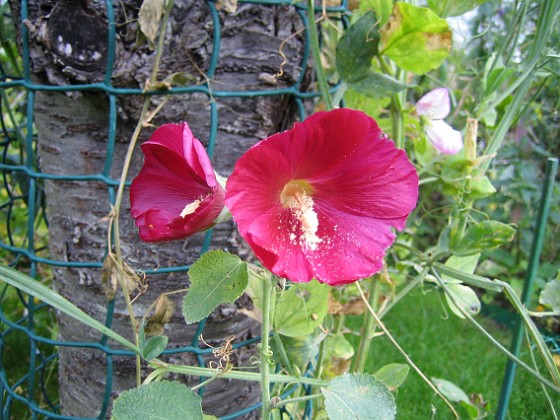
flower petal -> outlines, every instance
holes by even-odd
[[[462,136],[460,132],[454,129],[442,120],[432,120],[425,127],[426,134],[430,142],[439,153],[448,154],[457,154],[463,147]]]
[[[450,113],[450,98],[448,89],[444,88],[437,88],[424,95],[417,103],[416,108],[419,115],[425,116],[429,119],[443,119]]]
[[[382,134],[374,120],[361,112],[347,109],[315,114],[288,131],[269,137],[252,148],[239,159],[227,183],[226,203],[238,225],[241,234],[251,246],[263,265],[276,274],[294,281],[306,282],[315,277],[324,283],[339,284],[354,281],[380,270],[385,250],[393,241],[395,236],[391,228],[404,229],[407,215],[415,208],[418,192],[418,178],[414,167],[408,160],[404,151],[396,149],[393,143]],[[297,194],[284,200],[285,186],[289,194]]]
[[[147,241],[170,240],[184,238],[211,227],[223,208],[224,204],[225,192],[217,182],[209,159],[201,143],[193,137],[188,125],[184,124],[167,124],[155,131],[150,140],[141,145],[145,156],[144,166],[132,183],[130,190],[131,212],[140,230],[141,239]]]

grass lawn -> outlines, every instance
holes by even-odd
[[[398,303],[384,319],[385,324],[400,344],[426,376],[440,378],[453,382],[468,394],[479,393],[490,405],[490,416],[493,417],[497,408],[507,358],[467,321],[459,319],[447,310],[448,318],[436,291],[424,295],[417,291]],[[431,418],[432,406],[436,409],[436,418],[453,418],[451,411],[433,392],[412,369],[406,381],[398,390],[396,396],[398,419],[427,419]],[[508,419],[552,419],[553,417],[540,384],[534,377],[522,369],[518,369],[508,412]],[[406,363],[386,337],[374,338],[367,363],[366,372],[373,372],[388,363]],[[479,315],[478,321],[482,323],[492,335],[508,348],[511,340],[511,331]],[[560,409],[560,396],[552,391],[548,393],[552,397],[556,408]],[[530,361],[529,349],[524,347],[522,357],[526,361]]]

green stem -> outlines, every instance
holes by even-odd
[[[461,305],[455,298],[441,278],[437,270],[432,266],[432,273],[442,288],[457,308],[471,323],[475,327],[485,336],[503,353],[510,359],[526,370],[541,382],[557,392],[560,392],[560,387],[545,378],[513,354],[500,343],[477,322]],[[493,282],[487,279],[490,283],[496,283],[496,287],[491,288],[490,290],[500,291],[504,291],[514,306],[519,311],[522,307],[515,293],[507,283],[497,281]],[[465,277],[465,283],[474,285],[480,287],[478,281],[472,283],[468,282]],[[542,337],[536,342],[542,352],[541,345]],[[442,266],[437,265],[438,269],[443,273]],[[523,318],[523,312],[519,313],[526,322],[528,318]],[[528,328],[530,333],[532,328]]]
[[[410,357],[402,348],[383,323],[379,318],[367,300],[359,283],[360,282],[356,282],[357,289],[369,312],[386,336],[405,359],[407,362],[427,384],[449,407],[457,419],[460,418],[457,412],[448,400],[414,363]]]
[[[292,367],[288,356],[283,343],[281,339],[279,334],[275,331],[274,330],[273,335],[274,342],[280,354],[280,356],[284,365],[286,369],[289,373],[290,375],[297,376],[294,371]]]
[[[156,375],[154,371],[150,376],[153,378],[158,378],[163,376],[168,373],[174,373],[192,376],[211,377],[217,377],[227,379],[233,379],[256,382],[262,382],[262,374],[255,372],[246,372],[231,370],[226,372],[218,373],[212,369],[195,366],[177,365],[170,365],[160,361],[154,360],[150,366],[160,372]],[[269,374],[268,379],[270,383],[295,383],[323,387],[328,386],[328,381],[313,378],[303,377],[297,377],[289,375],[279,374]]]
[[[314,0],[308,0],[308,28],[309,40],[313,58],[314,65],[321,96],[325,104],[327,110],[333,110],[333,105],[326,76],[322,65],[320,49],[316,25],[314,5]]]
[[[270,355],[269,340],[271,304],[272,282],[270,274],[263,282],[263,290],[261,335],[260,358],[261,382],[262,420],[269,420],[270,416],[270,384],[269,359]]]
[[[138,121],[129,144],[122,171],[113,210],[113,216],[112,225],[109,229],[109,239],[114,232],[115,250],[115,254],[117,266],[117,280],[123,292],[135,340],[135,345],[139,347],[139,328],[138,323],[135,317],[130,296],[125,284],[124,277],[123,262],[120,238],[120,228],[119,224],[120,210],[129,168],[132,157],[136,144],[145,121],[145,117],[150,105],[150,98],[146,96]],[[165,36],[165,32],[169,17],[174,4],[174,0],[170,0],[164,12],[155,58],[150,80],[151,84],[155,83],[161,58]],[[136,357],[136,378],[137,386],[141,385],[141,358],[138,354]]]
[[[274,403],[274,408],[280,407],[288,404],[304,402],[317,399],[322,397],[324,395],[320,394],[311,394],[313,395],[308,395],[299,397],[291,398],[282,400],[278,402]]]
[[[390,311],[392,307],[396,304],[403,298],[413,289],[419,284],[423,281],[427,274],[428,274],[429,268],[425,267],[423,271],[419,274],[409,283],[393,298],[391,302],[384,307],[378,314],[379,318],[381,319]]]
[[[371,336],[375,330],[375,320],[371,313],[368,310],[365,315],[364,324],[361,331],[361,338],[352,370],[355,373],[363,373],[367,360],[368,353],[371,346]],[[375,275],[371,277],[370,276],[368,301],[374,312],[378,310],[378,304],[380,293],[381,282],[378,276]]]

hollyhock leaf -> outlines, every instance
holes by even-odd
[[[382,383],[390,390],[395,390],[404,383],[408,375],[410,369],[408,365],[404,364],[392,363],[384,366],[375,372],[374,375],[375,378]]]
[[[206,253],[190,267],[188,274],[191,284],[183,302],[183,314],[187,324],[197,322],[206,317],[220,304],[232,303],[242,295],[248,283],[247,265],[239,257],[219,250],[215,250]]]
[[[396,415],[396,406],[393,395],[383,383],[377,380],[374,376],[367,374],[345,374],[330,381],[328,387],[320,388],[325,398],[325,406],[330,420],[345,420],[349,418],[360,419],[394,419]]]
[[[391,228],[403,229],[408,215],[415,206],[418,194],[418,178],[414,167],[409,161],[404,151],[396,149],[393,142],[384,136],[373,119],[361,112],[348,109],[339,109],[328,112],[316,113],[292,129],[265,139],[246,152],[238,161],[232,174],[228,180],[226,202],[243,236],[264,266],[277,275],[298,282],[307,282],[314,278],[332,285],[347,283],[366,277],[381,269],[383,256],[396,237]]]
[[[473,289],[463,284],[448,284],[447,287],[455,302],[451,298],[448,293],[444,294],[449,307],[454,314],[464,320],[464,315],[457,306],[458,305],[465,311],[472,316],[477,315],[481,309],[481,303]]]
[[[406,88],[412,86],[401,82],[390,76],[378,73],[369,70],[364,78],[350,82],[348,84],[350,88],[363,95],[372,98],[382,98],[391,96],[401,91]]]
[[[515,234],[516,230],[509,225],[496,221],[488,220],[469,227],[459,242],[452,251],[455,255],[464,256],[492,250],[511,242]]]
[[[339,41],[336,48],[336,66],[341,78],[348,82],[352,82],[364,78],[371,66],[371,62],[378,50],[379,34],[377,30],[377,19],[374,12],[369,11],[347,29]]]
[[[427,93],[418,100],[416,107],[417,113],[426,117],[431,120],[434,119],[444,119],[450,113],[450,98],[448,89],[444,88],[436,88]]]
[[[140,238],[148,242],[172,240],[185,238],[212,227],[223,209],[225,192],[218,183],[208,156],[203,146],[193,135],[187,124],[167,124],[157,129],[148,141],[142,144],[142,150],[145,156],[144,164],[139,174],[132,182],[130,190],[131,212],[139,229]]]
[[[277,301],[274,318],[274,329],[280,334],[290,337],[299,337],[310,334],[321,324],[327,312],[328,304],[328,287],[319,283],[315,280],[306,284],[293,284],[289,289],[285,290]]]
[[[438,17],[431,10],[400,2],[396,2],[391,16],[387,25],[381,30],[382,48],[381,54],[388,55],[400,68],[419,74],[423,74],[440,66],[451,51],[452,42],[452,35],[446,20]]]
[[[122,392],[114,402],[111,418],[115,420],[157,420],[162,418],[162,413],[165,413],[165,419],[170,420],[181,420],[185,418],[185,413],[188,413],[188,418],[194,420],[202,420],[203,416],[201,402],[201,398],[185,385],[177,382],[163,381],[159,382],[154,382]]]
[[[446,154],[457,154],[463,147],[462,137],[460,132],[454,129],[442,120],[430,120],[425,127],[426,134],[429,141],[439,153]]]

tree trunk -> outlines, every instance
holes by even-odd
[[[51,258],[64,264],[55,268],[55,289],[89,314],[103,322],[109,319],[116,331],[132,339],[130,323],[122,296],[118,294],[112,307],[104,293],[100,269],[107,247],[107,217],[116,188],[103,182],[104,170],[114,181],[119,178],[125,153],[144,98],[140,95],[116,95],[117,120],[114,146],[109,134],[111,99],[107,91],[97,89],[78,92],[57,92],[42,90],[36,92],[34,112],[38,138],[37,152],[41,171],[48,174],[65,175],[65,179],[45,181]],[[235,13],[218,12],[221,37],[218,62],[211,85],[215,91],[240,91],[269,90],[293,85],[301,77],[304,48],[303,22],[293,6],[240,5]],[[103,82],[109,47],[107,42],[108,20],[105,0],[35,0],[29,4],[28,18],[31,70],[35,82],[52,85],[67,85]],[[290,96],[223,97],[194,93],[171,96],[153,122],[155,126],[168,122],[187,121],[196,137],[207,144],[211,127],[210,101],[215,101],[218,111],[218,132],[213,162],[218,173],[229,175],[238,156],[255,142],[293,123],[296,106]],[[130,357],[110,355],[95,345],[89,347],[60,347],[60,395],[63,414],[82,417],[106,416],[110,409],[102,403],[116,397],[123,390],[134,386],[134,360]],[[160,80],[173,73],[187,72],[193,80],[192,85],[203,83],[211,62],[215,30],[210,7],[206,2],[177,0],[170,18],[160,70]],[[114,0],[113,7],[116,23],[116,57],[111,76],[112,87],[141,89],[151,73],[154,53],[148,46],[136,44],[137,22],[140,0]],[[145,270],[190,264],[198,257],[204,237],[202,233],[184,241],[161,244],[141,244],[128,210],[128,196],[126,192],[120,219],[123,257],[134,269]],[[236,343],[258,335],[258,325],[238,311],[252,303],[246,296],[234,304],[222,306],[210,316],[203,330],[204,340],[218,347],[232,334]],[[224,415],[259,401],[259,389],[256,383],[219,380],[207,385],[203,400],[205,414]],[[136,318],[140,320],[159,294],[188,287],[188,275],[184,272],[146,275],[147,291],[134,304]],[[176,308],[164,332],[170,339],[168,349],[196,343],[195,326],[186,326],[181,313],[181,295],[175,295]],[[102,336],[72,318],[58,314],[60,341],[97,343]],[[210,246],[247,256],[248,252],[231,224],[216,226]],[[246,346],[235,353],[233,361],[236,365],[247,364],[255,349]],[[280,43],[286,40],[282,50],[287,58],[283,76],[274,85],[270,77],[281,68]],[[188,353],[180,352],[166,357],[175,362],[197,364],[196,358]],[[133,156],[129,179],[138,173],[143,160],[138,149]],[[141,140],[146,140],[154,129],[150,127],[142,131]],[[163,96],[153,96],[151,110],[163,100]],[[84,267],[65,267],[65,263],[86,262]],[[14,16],[19,16],[20,4],[13,1]],[[94,179],[71,179],[77,175],[92,175]]]

